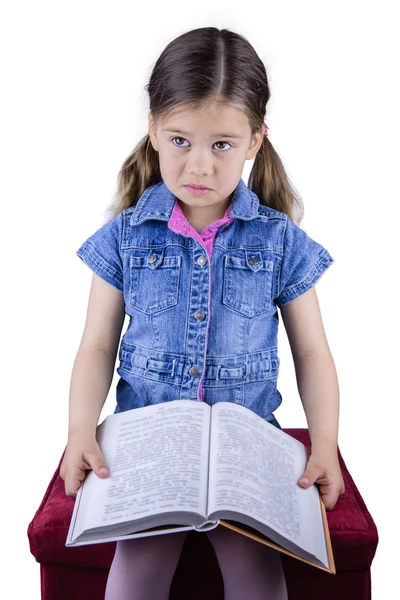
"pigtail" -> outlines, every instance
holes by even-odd
[[[148,186],[158,183],[162,180],[159,164],[158,154],[154,149],[151,142],[149,134],[146,134],[139,142],[133,150],[125,160],[118,174],[117,181],[117,191],[113,198],[113,202],[107,210],[111,217],[116,216],[125,209],[135,205]]]
[[[291,220],[298,224],[302,221],[304,214],[304,209],[302,200],[297,191],[291,182],[285,170],[281,159],[267,136],[264,136],[262,144],[255,157],[252,169],[249,176],[248,186],[250,190],[257,194],[261,204],[265,205],[287,214]]]

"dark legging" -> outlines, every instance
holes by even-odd
[[[176,569],[187,532],[179,532],[172,534],[165,534],[117,542],[116,552],[110,570],[104,600],[168,600],[172,579]],[[206,533],[212,543],[221,571],[224,584],[224,600],[242,600],[246,597],[250,600],[287,600],[286,586],[280,552],[222,526],[218,527]]]

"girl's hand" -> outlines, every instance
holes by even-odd
[[[95,472],[97,476],[103,478],[108,476],[108,471],[102,454],[99,446],[95,438],[79,437],[74,437],[69,440],[60,468],[60,477],[65,481],[65,492],[67,496],[76,497],[77,492],[86,476],[86,470],[91,469]]]
[[[321,452],[315,452],[310,455],[305,472],[298,482],[301,487],[307,488],[314,483],[318,483],[323,502],[327,510],[332,511],[336,505],[339,495],[343,494],[345,489],[344,483],[338,459],[337,453]]]

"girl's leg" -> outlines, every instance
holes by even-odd
[[[141,538],[118,541],[114,557],[109,574],[106,587],[105,600],[168,600],[171,582],[177,566],[187,531],[168,534],[164,534]]]
[[[224,585],[224,600],[242,600],[246,598],[253,600],[288,600],[285,578],[279,551],[260,543],[223,526],[219,525],[218,527],[207,532],[216,554],[222,574]]]

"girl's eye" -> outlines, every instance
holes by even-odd
[[[175,140],[184,140],[184,138],[180,137],[177,136],[177,137],[172,138],[173,143],[174,141]],[[181,144],[178,144],[178,147],[181,147]],[[175,143],[174,145],[176,145]]]
[[[188,141],[183,138],[178,136],[173,138],[172,139],[173,143],[174,141],[175,140],[181,140]],[[219,141],[214,144],[228,144],[229,147],[231,147],[231,144],[228,142]],[[188,146],[183,146],[180,144],[175,144],[174,142],[174,145],[178,147],[186,147]]]
[[[231,146],[231,144],[227,142],[222,141],[218,141],[218,142],[215,143],[217,144],[221,144],[225,145],[223,144],[228,144],[230,148]]]

